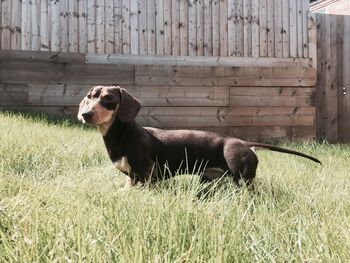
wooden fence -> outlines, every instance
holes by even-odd
[[[162,65],[86,64],[84,54],[22,51],[0,51],[0,105],[8,107],[26,107],[55,114],[75,116],[79,102],[94,84],[119,84],[140,100],[142,107],[138,120],[141,125],[168,128],[190,128],[215,131],[221,134],[257,140],[292,137],[315,138],[315,99],[316,71],[311,67],[298,67],[294,66],[274,67],[247,66],[243,67]]]
[[[68,52],[149,55],[216,56],[309,58],[308,27],[307,15],[309,8],[309,1],[303,0],[101,0],[1,0],[0,10],[1,20],[0,49],[9,50],[56,51]]]
[[[318,31],[317,36],[317,77],[318,81],[317,88],[317,137],[321,139],[325,139],[331,142],[350,142],[350,16],[341,16],[321,14],[317,14],[316,17]]]
[[[309,35],[309,27],[315,30],[315,24],[309,23],[307,15],[309,7],[308,1],[302,0],[84,0],[1,0],[0,67],[0,107],[26,107],[55,114],[75,115],[79,102],[92,85],[105,85],[117,83],[141,100],[142,108],[138,121],[143,125],[167,128],[190,128],[215,131],[222,134],[258,140],[292,137],[315,138],[315,98],[316,72],[309,59],[316,56],[315,34]]]

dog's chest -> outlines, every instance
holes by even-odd
[[[131,168],[129,164],[128,159],[127,157],[122,157],[122,158],[114,162],[115,167],[119,170],[126,174],[130,173]]]

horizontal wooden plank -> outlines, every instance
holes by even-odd
[[[174,106],[178,107],[183,106],[192,105],[193,107],[198,106],[213,106],[211,107],[220,106],[228,106],[228,99],[226,98],[221,98],[223,99],[217,98],[213,99],[209,98],[193,98],[189,97],[183,98],[170,98],[172,97],[167,98],[163,97],[164,98],[155,98],[149,97],[147,98],[139,98],[140,103],[144,106],[156,106],[160,107],[169,106]]]
[[[29,97],[64,97],[62,96],[69,97],[80,97],[80,98],[85,96],[91,87],[91,85],[76,85],[56,84],[28,84],[28,93]]]
[[[196,85],[201,86],[295,86],[315,86],[316,82],[316,71],[311,68],[285,68],[239,67],[203,67],[181,66],[154,66],[157,71],[155,74],[153,70],[153,66],[137,66],[135,72],[135,81],[136,85],[175,85],[192,86]]]
[[[71,85],[68,87],[64,84],[53,84],[49,85],[33,84],[28,84],[28,105],[43,106],[74,106],[78,105],[82,98],[88,93],[89,87],[85,86],[75,85]]]
[[[0,84],[0,106],[22,105],[26,105],[28,101],[28,88],[26,84]]]
[[[30,112],[39,113],[44,113],[57,117],[67,117],[77,121],[77,117],[78,107],[76,106],[71,107],[69,106],[58,106],[60,107],[54,106],[55,107],[47,106],[37,106],[11,105],[7,105],[2,108],[8,110],[23,111],[27,113],[32,113]]]
[[[174,72],[178,76],[189,76],[206,77],[210,76],[225,77],[255,77],[257,76],[262,79],[265,78],[316,78],[316,73],[315,69],[307,67],[259,67],[255,66],[249,67],[208,67],[204,66],[200,67],[186,66],[173,66],[172,68]]]
[[[230,106],[285,106],[294,107],[292,106],[305,107],[314,106],[315,104],[314,98],[309,96],[268,96],[230,96]]]
[[[128,92],[129,92],[134,96],[138,98],[143,106],[189,106],[187,105],[196,106],[229,106],[229,98],[228,87],[207,87],[193,86],[189,87],[179,86],[136,86],[134,87],[127,87]]]
[[[158,65],[136,65],[135,74],[137,76],[166,76],[191,77],[199,77],[197,78],[213,76],[214,77],[244,77],[248,78],[257,77],[261,79],[266,78],[305,78],[316,79],[316,73],[315,69],[306,67],[272,67],[268,68],[260,67],[252,66],[254,67],[224,67],[220,66],[216,67],[200,66],[180,66]]]
[[[28,63],[17,61],[10,61],[12,62],[0,63],[0,82],[7,83],[49,83],[54,84],[58,83],[73,84],[102,84],[106,85],[110,84],[133,85],[134,81],[134,66],[118,65],[93,65],[67,64],[45,63],[47,62],[39,63]]]
[[[160,98],[164,97],[167,98],[205,98],[209,97],[214,98],[223,98],[229,96],[228,92],[229,88],[227,87],[209,87],[193,86],[189,87],[177,86],[128,86],[124,88],[126,88],[129,93],[136,97],[139,97],[140,99],[153,97]]]
[[[183,116],[138,116],[137,119],[143,126],[162,127],[172,128],[181,127],[207,127],[214,126],[218,127],[225,126],[236,126],[234,127],[243,126],[310,126],[314,126],[314,116],[301,116],[280,115],[276,116],[256,116],[252,117],[230,116],[219,117],[215,116],[187,116],[186,118]]]
[[[280,140],[284,140],[288,138],[295,140],[296,138],[305,140],[306,139],[312,140],[315,139],[315,126],[284,126],[266,127],[262,126],[256,127],[250,127],[191,127],[191,129],[211,131],[220,134],[227,136],[235,137],[245,139],[252,141],[261,141]]]
[[[311,97],[315,96],[316,88],[317,87],[233,87],[229,88],[230,96],[255,96],[253,97],[262,96],[286,96],[290,97],[305,96],[311,96]]]
[[[228,87],[199,87],[163,86],[122,86],[125,88],[134,96],[138,98],[143,106],[186,106],[190,105],[195,106],[228,106],[229,102]],[[78,105],[80,101],[86,94],[92,85],[76,85],[54,84],[29,84],[28,98],[28,102],[30,105],[43,106],[71,106]]]
[[[192,87],[176,86],[123,86],[134,96],[139,99],[142,106],[181,106],[185,107],[189,105],[205,107],[209,106],[214,107],[220,106],[249,107],[246,110],[250,112],[257,109],[260,113],[266,106],[265,110],[273,111],[278,109],[273,107],[282,107],[286,106],[290,109],[284,108],[288,114],[298,109],[294,107],[312,107],[314,104],[314,88],[298,88],[284,87],[278,88],[270,87],[266,88],[262,87],[255,88],[247,87],[230,87],[200,87],[196,86]],[[20,97],[24,97],[23,92],[25,92],[26,103],[30,105],[43,106],[73,106],[78,105],[80,101],[86,94],[92,85],[41,84],[29,84],[27,89],[25,84],[19,85],[20,89],[16,88],[16,84],[9,84],[6,91],[2,88],[4,94],[9,94],[1,100],[3,101],[8,100],[7,104],[16,102],[8,96],[16,96],[20,93]],[[17,99],[17,103],[22,103],[24,99]],[[259,106],[259,108],[252,109],[251,107]]]
[[[297,58],[267,58],[263,57],[259,58],[247,57],[231,57],[209,56],[175,56],[139,55],[117,54],[86,54],[86,62],[94,64],[115,64],[138,65],[170,65],[193,66],[217,66],[240,67],[312,67],[311,59]]]
[[[272,140],[270,139],[279,140],[289,138],[295,140],[296,138],[305,140],[306,139],[310,140],[314,140],[316,135],[314,126],[287,126],[283,127],[279,126],[273,127],[233,127],[227,128],[226,134],[229,136],[248,139],[249,140],[257,141]]]
[[[0,50],[0,62],[18,61],[25,62],[51,62],[57,64],[57,63],[62,64],[68,64],[66,63],[73,64],[71,63],[84,64],[85,62],[85,58],[84,54],[75,53],[61,52],[48,52],[28,51],[24,51],[16,50],[18,51],[6,50]]]
[[[314,116],[315,112],[315,107],[249,107],[196,107],[187,107],[142,107],[139,115],[145,116],[184,116],[184,118],[191,116],[214,116],[218,117],[233,116],[264,116],[285,115],[289,115],[300,116],[305,115]]]
[[[316,79],[306,78],[273,78],[269,79],[265,78],[260,78],[259,76],[249,77],[214,77],[209,75],[206,77],[200,77],[196,76],[190,77],[180,77],[150,76],[137,76],[135,80],[135,85],[175,85],[192,86],[196,85],[209,86],[314,86],[316,83]]]
[[[135,65],[135,76],[169,76],[173,74],[174,72],[174,66],[164,65]]]

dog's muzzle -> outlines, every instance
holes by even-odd
[[[87,123],[91,123],[92,119],[93,119],[94,113],[91,111],[86,112],[82,113],[82,116],[85,122]]]

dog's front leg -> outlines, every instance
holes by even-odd
[[[131,169],[130,169],[128,173],[126,175],[126,179],[125,184],[122,190],[125,191],[129,191],[131,188],[132,187],[138,184],[144,185],[146,181],[145,180],[144,176],[143,176]]]
[[[131,170],[131,171],[127,173],[126,178],[125,184],[122,190],[128,191],[129,190],[134,186],[138,184],[143,185],[145,185],[148,181],[148,176]]]
[[[123,188],[122,187],[122,191],[130,191],[131,187],[135,185],[136,184],[135,181],[136,180],[134,180],[129,176],[127,174],[125,184]]]

